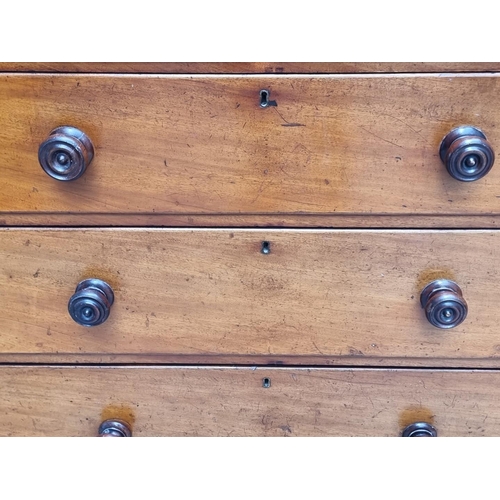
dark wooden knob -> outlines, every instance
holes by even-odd
[[[453,130],[445,136],[441,143],[439,152],[441,159],[445,165],[450,175],[457,180],[467,182],[475,181],[483,177],[489,172],[493,165],[495,157],[494,152],[484,133],[476,127],[466,125],[458,127]]]
[[[74,294],[70,299],[68,305],[68,309],[72,319],[80,325],[88,327],[100,325],[106,321],[109,315],[111,307],[114,301],[114,294],[110,286],[102,280],[96,279],[88,279],[79,283]]]
[[[402,433],[402,437],[437,437],[437,432],[435,428],[430,424],[423,422],[416,422],[409,425],[404,429]]]
[[[102,422],[99,427],[98,433],[99,437],[132,437],[131,429],[128,423],[122,420],[116,419],[110,419]]]
[[[47,139],[40,145],[38,155],[40,164],[46,173],[53,178],[60,181],[69,181],[77,179],[84,173],[87,167],[92,161],[94,154],[94,148],[92,142],[85,133],[76,128],[69,126],[62,126],[53,130]]]
[[[447,329],[455,327],[462,323],[466,318],[468,310],[467,304],[463,297],[461,289],[455,282],[445,279],[441,279],[430,282],[422,291],[420,298],[422,307],[424,308],[428,321],[436,327],[443,329]]]

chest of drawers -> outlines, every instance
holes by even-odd
[[[500,410],[496,402],[500,347],[497,227],[500,214],[500,173],[493,161],[500,141],[500,65],[490,64],[66,64],[0,64],[0,435],[499,435]]]

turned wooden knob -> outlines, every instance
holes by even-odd
[[[446,329],[452,328],[457,326],[463,322],[467,316],[468,308],[467,304],[463,297],[461,289],[455,282],[445,279],[441,279],[430,282],[422,291],[420,298],[422,307],[424,308],[428,321],[437,328]]]
[[[99,325],[105,322],[109,316],[111,307],[114,301],[114,294],[110,285],[99,279],[88,279],[79,283],[74,294],[70,299],[68,305],[68,310],[73,320],[77,323],[83,326],[90,327]]]
[[[416,422],[409,425],[404,429],[402,433],[402,437],[437,437],[437,432],[435,428],[430,424],[423,422]]]
[[[475,127],[466,125],[458,127],[454,129],[444,137],[441,143],[439,151],[441,159],[450,175],[457,180],[467,182],[475,181],[485,176],[491,169],[493,165],[495,157],[494,152],[484,133],[479,129]]]
[[[94,154],[94,148],[92,143],[86,134],[78,129],[70,126],[62,126],[53,130],[45,141],[40,145],[38,155],[40,164],[46,173],[51,177],[60,181],[69,181],[77,179],[84,173],[87,167],[92,161]]]
[[[99,427],[98,433],[99,437],[132,437],[131,429],[128,423],[122,420],[116,419],[110,419],[102,422]]]

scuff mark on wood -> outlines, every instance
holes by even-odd
[[[389,140],[383,138],[370,131],[365,128],[361,126],[358,128],[360,128],[371,135],[383,141],[398,147],[404,149],[403,146],[400,145]]]

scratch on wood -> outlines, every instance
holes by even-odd
[[[286,122],[281,126],[288,127],[299,127],[304,126],[306,125],[295,122],[288,122],[283,116],[277,109],[276,107],[272,108],[275,109],[276,112],[283,121]]]
[[[266,188],[264,187],[265,181],[262,181],[261,185],[260,186],[256,196],[251,202],[251,204],[253,204],[258,200],[262,193],[267,187]]]
[[[312,343],[316,349],[320,354],[324,355],[324,354],[318,347],[314,341],[312,341]]]
[[[347,346],[349,350],[349,354],[355,356],[364,356],[364,354],[361,350],[357,349],[352,346]]]
[[[360,128],[371,135],[372,135],[383,141],[398,147],[404,149],[401,145],[395,143],[385,139],[379,136],[372,132],[361,126],[360,127]]]
[[[292,176],[284,170],[283,166],[280,165],[279,167],[282,172],[286,175],[290,177]]]
[[[409,125],[404,121],[396,117],[389,114],[382,114],[384,115],[394,119],[402,123],[409,128],[414,132],[417,134],[422,135],[419,133],[421,132],[414,129],[414,128]]]

